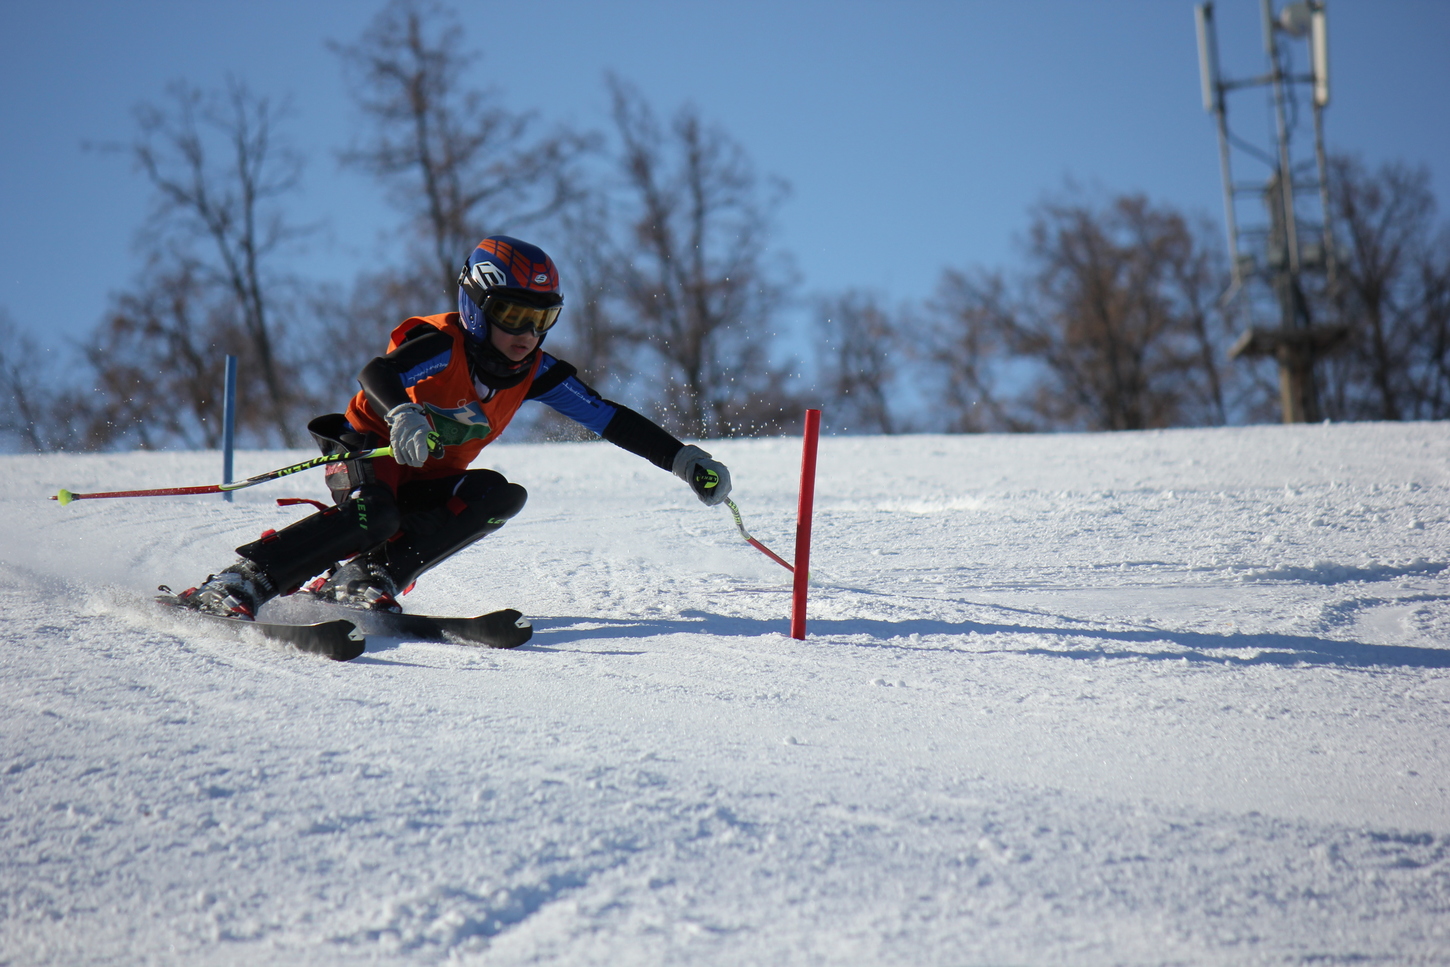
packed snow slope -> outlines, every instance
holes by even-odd
[[[319,472],[220,497],[47,502],[47,494],[208,483],[219,475],[216,453],[0,458],[0,965],[155,964],[922,964],[1450,964],[1450,424],[1362,424],[1091,435],[838,438],[821,442],[808,639],[788,637],[789,575],[740,539],[724,508],[703,508],[675,478],[607,444],[494,445],[484,461],[530,489],[529,506],[506,528],[425,577],[407,603],[412,610],[472,613],[513,605],[535,618],[536,637],[517,652],[374,638],[361,659],[340,664],[223,636],[151,613],[145,601],[159,582],[182,588],[232,561],[231,547],[301,516],[274,497],[325,496]],[[800,442],[788,439],[710,443],[731,469],[748,529],[777,552],[792,554]],[[310,454],[244,453],[239,477]]]

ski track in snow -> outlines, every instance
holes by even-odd
[[[221,639],[145,605],[157,582],[184,587],[230,562],[230,547],[302,516],[273,498],[324,495],[319,474],[218,497],[49,503],[48,493],[207,483],[221,462],[215,453],[0,456],[7,482],[0,519],[0,965],[149,964],[1446,964],[1450,949],[1450,424],[1244,428],[1102,435],[838,438],[821,442],[808,640],[788,638],[789,575],[740,540],[724,509],[703,509],[674,478],[605,444],[494,445],[483,460],[530,489],[530,504],[513,523],[423,579],[409,608],[465,614],[513,605],[535,618],[535,639],[515,652],[375,638],[356,662],[337,664],[250,640]],[[751,533],[789,558],[793,539],[798,440],[716,441]],[[288,463],[294,453],[240,453],[238,477]]]

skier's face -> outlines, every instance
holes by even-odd
[[[490,325],[490,338],[494,346],[507,357],[514,362],[519,362],[526,358],[537,346],[540,340],[539,336],[532,333],[512,334],[504,331],[496,326]]]

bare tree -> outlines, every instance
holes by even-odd
[[[462,47],[463,29],[451,9],[427,0],[392,0],[375,16],[355,45],[333,44],[371,131],[366,139],[343,154],[343,162],[371,174],[387,186],[392,201],[403,213],[418,245],[403,269],[392,276],[393,284],[414,289],[412,312],[445,311],[451,304],[458,270],[469,250],[488,234],[521,229],[557,212],[578,195],[572,164],[587,147],[588,140],[564,130],[535,136],[536,116],[514,112],[501,105],[496,92],[466,88],[464,74],[479,58]]]
[[[892,434],[901,429],[892,404],[898,364],[904,355],[903,348],[908,335],[906,323],[883,308],[878,297],[867,292],[853,291],[823,299],[817,306],[816,327],[819,337],[818,378],[825,418],[833,429],[847,432]]]
[[[1041,414],[1069,424],[1080,420],[1093,429],[1135,429],[1207,421],[1191,407],[1203,393],[1185,377],[1195,374],[1204,377],[1200,334],[1184,311],[1178,284],[1182,276],[1173,269],[1194,258],[1193,239],[1179,214],[1153,208],[1142,195],[1118,198],[1102,213],[1081,205],[1044,205],[1031,229],[1030,257],[1036,269],[1033,285],[1035,303],[1016,332],[1018,350],[1043,360],[1060,380],[1065,393],[1043,393],[1037,408]],[[1211,373],[1217,369],[1213,354],[1207,355]]]
[[[80,448],[81,444],[75,432],[76,424],[83,420],[78,408],[80,402],[73,391],[66,388],[56,372],[57,364],[29,333],[19,327],[5,308],[0,306],[0,439],[8,438],[22,449],[37,452]]]
[[[86,355],[97,374],[96,392],[102,405],[89,408],[85,440],[89,447],[139,446],[144,449],[175,445],[191,448],[217,448],[222,442],[224,363],[226,354],[239,356],[237,429],[263,440],[275,427],[265,402],[271,392],[237,304],[208,281],[206,272],[192,261],[173,264],[158,262],[149,265],[133,288],[116,296]]]
[[[601,190],[578,200],[560,212],[553,234],[559,237],[561,283],[567,295],[560,326],[549,334],[551,349],[565,355],[596,387],[625,376],[621,371],[632,351],[634,340],[619,316],[621,290],[616,271],[617,255],[611,240],[611,216],[607,195]]]
[[[288,110],[250,92],[242,82],[231,79],[222,92],[210,95],[180,83],[169,86],[167,106],[143,105],[137,112],[140,134],[131,151],[155,191],[155,205],[145,238],[153,268],[145,289],[170,281],[185,282],[189,290],[174,295],[189,304],[201,300],[211,305],[208,320],[226,319],[244,339],[246,362],[257,371],[265,391],[254,396],[252,406],[287,447],[298,440],[298,417],[307,403],[289,353],[283,349],[283,318],[278,293],[288,285],[288,277],[269,268],[283,247],[302,233],[288,222],[277,202],[297,189],[302,160],[278,140],[278,126]],[[140,396],[144,381],[124,391],[131,394],[116,404],[165,405],[170,399]],[[159,294],[149,291],[121,297],[121,312],[127,312],[128,300],[146,302]],[[136,361],[106,355],[95,358],[98,365],[124,367]],[[185,333],[186,343],[198,337],[219,345],[218,332],[201,337]],[[109,381],[118,393],[123,382]],[[182,406],[200,405],[193,399]]]
[[[1348,343],[1321,363],[1326,412],[1338,419],[1443,419],[1450,415],[1450,232],[1436,220],[1436,205],[1427,169],[1391,162],[1372,172],[1357,159],[1338,155],[1330,163],[1330,200],[1338,260],[1335,290],[1316,293],[1319,313],[1348,324]]]
[[[788,366],[771,360],[776,314],[786,290],[784,270],[767,252],[767,214],[785,188],[761,185],[742,149],[719,128],[707,125],[691,106],[680,110],[666,129],[637,92],[611,77],[613,117],[620,144],[629,232],[617,260],[622,279],[622,314],[663,365],[661,419],[686,435],[708,437],[767,431],[782,427],[792,400],[787,388]]]
[[[1023,432],[1036,426],[1032,411],[1018,399],[1021,384],[1029,380],[1019,360],[1014,358],[1011,338],[1017,318],[1003,273],[978,270],[968,272],[951,269],[944,273],[935,295],[926,308],[929,323],[924,333],[923,352],[928,369],[938,374],[934,407],[948,432],[967,433],[996,431]],[[1031,373],[1041,379],[1040,366]]]
[[[1224,423],[1230,415],[1229,372],[1221,363],[1232,331],[1215,298],[1225,285],[1225,270],[1189,222],[1173,209],[1154,205],[1141,195],[1125,195],[1098,209],[1081,201],[1047,202],[1035,210],[1029,233],[1027,270],[1014,288],[1002,276],[953,274],[945,278],[936,308],[946,317],[938,326],[936,358],[949,366],[948,381],[964,395],[948,396],[956,428],[1072,428],[1107,430]]]
[[[435,293],[427,303],[419,303],[419,291],[433,292],[439,286],[432,274],[423,275],[388,266],[359,274],[349,284],[327,283],[311,289],[307,302],[311,313],[318,323],[317,336],[311,347],[309,366],[322,393],[320,403],[335,410],[343,409],[351,393],[356,391],[358,375],[366,363],[383,351],[392,328],[411,316],[448,311],[453,307],[443,293]]]

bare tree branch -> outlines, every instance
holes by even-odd
[[[0,434],[12,435],[22,447],[36,453],[52,449],[53,423],[55,419],[53,393],[46,384],[46,368],[41,361],[41,353],[35,341],[18,327],[5,309],[0,306]]]
[[[371,174],[387,185],[392,202],[403,212],[424,250],[417,257],[427,268],[404,270],[404,276],[430,280],[420,296],[420,308],[452,294],[459,266],[473,246],[485,235],[522,229],[556,213],[579,196],[573,164],[589,146],[589,140],[564,130],[536,137],[537,118],[532,113],[515,113],[499,104],[497,93],[465,88],[464,71],[479,59],[462,48],[463,30],[455,14],[442,5],[421,0],[392,0],[376,15],[355,45],[331,44],[332,51],[340,57],[358,105],[371,127],[369,138],[342,154],[343,162]]]
[[[935,359],[947,371],[946,407],[955,429],[1071,428],[1105,430],[1223,423],[1229,418],[1229,371],[1221,364],[1232,332],[1215,298],[1225,284],[1226,272],[1201,236],[1180,213],[1138,195],[1125,195],[1097,208],[1076,199],[1042,204],[1034,211],[1027,244],[1028,267],[1013,287],[1000,275],[948,274],[936,302]]]
[[[819,380],[824,418],[832,429],[857,433],[896,433],[900,428],[891,401],[894,394],[898,363],[904,356],[903,348],[911,336],[908,323],[884,309],[875,295],[859,291],[852,291],[821,300],[817,307],[816,326],[819,338]]]
[[[1348,324],[1348,344],[1321,364],[1326,411],[1337,419],[1443,419],[1450,415],[1450,319],[1447,313],[1447,290],[1450,286],[1450,234],[1436,223],[1436,205],[1427,170],[1391,162],[1372,172],[1356,159],[1340,155],[1331,159],[1330,199],[1339,270],[1336,290],[1311,292],[1321,314]]]
[[[618,260],[624,314],[636,323],[638,336],[665,366],[662,418],[687,435],[706,437],[755,432],[781,427],[786,409],[794,405],[787,387],[787,369],[769,359],[775,316],[785,296],[788,270],[767,254],[767,213],[785,189],[781,184],[763,190],[742,149],[719,129],[707,126],[692,107],[681,108],[666,130],[638,93],[616,78],[609,79],[631,237],[621,242]]]
[[[132,154],[157,194],[148,234],[152,265],[171,265],[155,272],[149,286],[166,279],[186,281],[188,301],[224,301],[230,305],[214,309],[234,320],[245,337],[247,361],[258,369],[265,391],[252,403],[287,447],[296,444],[299,409],[306,401],[292,364],[277,351],[281,327],[275,294],[286,280],[268,271],[269,260],[304,231],[291,226],[274,203],[296,190],[301,174],[301,159],[276,140],[278,125],[289,111],[253,94],[240,81],[230,80],[223,92],[210,96],[179,82],[168,87],[168,106],[145,105],[136,111],[140,133]],[[211,290],[199,298],[197,286]],[[135,297],[145,302],[152,292]],[[118,362],[104,357],[101,364]]]

